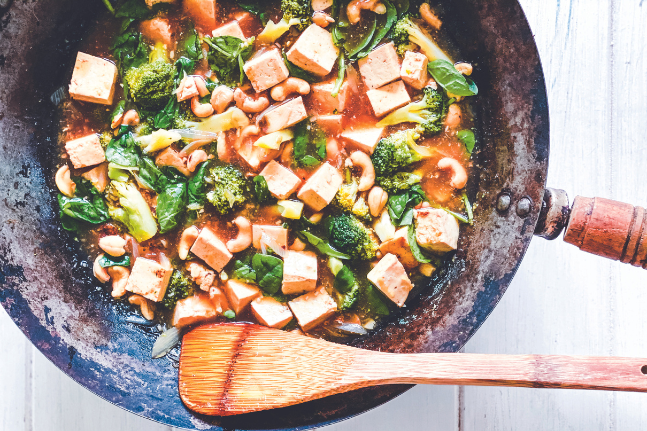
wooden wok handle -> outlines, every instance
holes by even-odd
[[[647,213],[644,208],[620,202],[602,198],[590,198],[577,196],[574,201],[563,240],[587,252],[647,269]]]

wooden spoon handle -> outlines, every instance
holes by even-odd
[[[590,389],[647,392],[647,359],[635,358],[570,356],[530,355],[451,354],[369,354],[365,356],[366,363],[362,366],[356,363],[353,367],[369,385],[402,383],[419,384],[532,387],[578,389]]]

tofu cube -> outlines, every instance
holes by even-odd
[[[145,258],[139,257],[136,258],[126,285],[126,290],[133,293],[138,294],[154,302],[158,302],[163,299],[167,289],[173,269],[165,267],[155,261]]]
[[[217,0],[183,0],[183,8],[186,14],[188,14],[193,20],[196,26],[201,27],[205,30],[210,30],[216,27],[217,9]]]
[[[347,140],[350,144],[371,155],[379,142],[384,132],[384,128],[367,127],[359,129],[349,130],[341,132],[341,137]]]
[[[323,11],[331,7],[332,7],[333,1],[334,0],[312,0],[311,4],[314,11]]]
[[[411,251],[408,239],[408,227],[403,227],[395,232],[393,237],[381,243],[379,248],[383,255],[390,253],[396,255],[405,268],[411,269],[416,267],[419,263]]]
[[[261,92],[272,87],[288,78],[289,72],[278,49],[272,49],[254,57],[246,62],[243,68],[246,75],[249,79],[256,92]]]
[[[287,295],[298,294],[313,291],[316,287],[318,278],[317,265],[317,257],[314,252],[302,251],[287,251],[284,260],[282,287],[282,292]]]
[[[293,316],[288,306],[279,302],[273,298],[269,297],[261,297],[251,301],[251,309],[253,314],[260,324],[273,328],[280,329],[284,327],[292,320]]]
[[[365,84],[369,89],[373,89],[381,87],[400,78],[400,69],[399,58],[394,46],[393,42],[382,45],[373,51],[367,56],[358,61],[359,69]]]
[[[191,248],[190,251],[198,257],[207,263],[210,267],[219,272],[226,266],[233,256],[228,250],[225,245],[210,228],[204,227],[201,231]]]
[[[218,314],[222,314],[227,310],[231,309],[227,298],[225,294],[222,290],[215,286],[211,286],[209,289],[209,298],[213,306],[216,310]]]
[[[288,60],[297,66],[307,71],[319,76],[324,76],[330,73],[337,59],[339,52],[333,41],[331,33],[315,24],[312,24],[303,32],[291,48],[287,53]]]
[[[155,4],[162,3],[176,3],[176,0],[145,0],[146,4],[149,8],[152,8]]]
[[[301,184],[301,179],[291,171],[272,159],[259,174],[264,177],[267,183],[268,188],[271,194],[278,199],[285,200],[296,191]]]
[[[405,83],[418,90],[422,89],[426,84],[428,80],[428,71],[427,67],[428,63],[428,58],[423,54],[411,51],[407,51],[403,60],[400,72],[400,77]]]
[[[154,43],[157,42],[161,42],[171,49],[173,48],[174,42],[172,29],[168,19],[159,17],[150,20],[142,21],[140,27],[141,32],[146,39]]]
[[[302,295],[289,302],[288,304],[303,331],[307,332],[319,325],[337,312],[337,304],[330,294],[326,291],[324,287],[321,287],[315,291]]]
[[[213,37],[222,36],[228,36],[235,37],[242,40],[246,39],[240,26],[237,20],[234,20],[230,22],[219,27],[212,32]]]
[[[237,316],[255,299],[262,296],[262,292],[257,287],[235,280],[228,280],[225,286],[225,292],[230,306]]]
[[[308,117],[306,109],[301,96],[300,96],[277,106],[266,113],[264,117],[266,133],[270,133],[287,128],[303,120]]]
[[[175,308],[172,322],[173,326],[180,328],[215,318],[218,314],[217,310],[208,296],[204,295],[197,295],[185,298],[178,301]]]
[[[99,104],[112,105],[115,89],[115,85],[118,74],[116,65],[109,61],[82,52],[78,52],[71,81],[69,88],[69,92],[72,99]]]
[[[452,215],[441,209],[426,208],[413,211],[416,223],[416,238],[419,245],[428,250],[438,253],[445,253],[457,248],[459,233],[459,225],[456,219]]]
[[[310,177],[298,192],[297,197],[301,200],[313,210],[318,212],[327,206],[332,200],[343,183],[343,178],[340,172],[330,164],[326,162],[319,167]]]
[[[312,117],[312,121],[316,122],[318,126],[327,131],[332,133],[336,133],[341,130],[342,126],[342,114],[336,114],[334,115],[321,115]]]
[[[253,242],[253,246],[258,249],[261,249],[261,238],[263,234],[266,234],[269,238],[275,242],[285,250],[287,249],[288,239],[288,230],[281,226],[267,225],[252,225]]]
[[[370,90],[366,93],[374,112],[377,117],[381,117],[396,109],[406,105],[411,102],[410,97],[402,80],[397,81],[377,89]]]
[[[403,306],[413,286],[408,276],[404,267],[394,254],[389,253],[384,256],[371,271],[367,274],[367,278],[390,299],[399,307]]]
[[[67,153],[75,169],[83,168],[96,165],[105,162],[105,154],[100,142],[98,135],[93,134],[80,138],[66,142],[65,147]]]
[[[101,163],[88,171],[82,174],[82,177],[87,180],[90,181],[99,192],[103,193],[110,181],[108,174],[108,163]]]
[[[191,174],[186,166],[185,160],[181,158],[178,151],[172,147],[167,147],[158,154],[155,159],[156,166],[170,166],[175,168],[183,174],[183,175],[188,176]]]
[[[349,81],[345,80],[336,98],[332,94],[335,84],[336,79],[334,79],[323,82],[314,84],[311,87],[310,99],[315,110],[321,114],[332,114],[341,113],[345,109],[350,93],[348,82]]]

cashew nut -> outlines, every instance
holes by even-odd
[[[367,198],[367,203],[370,212],[373,217],[378,217],[381,213],[385,206],[388,200],[388,193],[378,186],[374,186],[370,191]]]
[[[284,101],[289,96],[294,93],[297,93],[301,95],[305,95],[309,94],[311,89],[309,83],[301,78],[290,77],[273,87],[270,94],[272,98],[276,101]]]
[[[382,3],[377,0],[352,0],[347,7],[347,15],[348,19],[351,24],[357,24],[360,20],[362,10],[370,10],[378,14],[382,14],[386,13],[386,7]]]
[[[197,117],[201,118],[208,117],[214,113],[214,109],[210,103],[202,104],[198,96],[194,96],[191,100],[191,110]]]
[[[191,153],[188,158],[187,163],[187,168],[190,172],[194,172],[200,163],[204,162],[204,161],[208,160],[208,154],[203,150],[199,149]]]
[[[320,27],[325,28],[330,24],[335,22],[334,18],[333,18],[328,14],[324,12],[320,11],[315,11],[312,16],[312,19],[313,23],[314,23]]]
[[[200,76],[195,76],[194,79],[196,86],[197,89],[200,97],[203,97],[209,94],[209,91],[206,84],[205,79]]]
[[[290,142],[285,145],[281,154],[280,161],[285,164],[287,164],[291,163],[292,159],[293,148],[293,144],[294,143]]]
[[[120,124],[124,125],[131,126],[136,126],[140,124],[140,119],[139,115],[137,111],[133,109],[132,109],[128,111],[123,115],[122,123]]]
[[[297,237],[289,248],[290,250],[297,251],[302,251],[306,248],[306,244]]]
[[[150,303],[150,301],[142,296],[137,294],[132,294],[128,299],[129,303],[140,307],[140,310],[143,317],[148,320],[154,320],[154,304]]]
[[[432,264],[428,263],[424,263],[420,265],[418,269],[421,274],[427,277],[431,277],[435,271],[436,269]]]
[[[234,99],[238,108],[244,112],[249,113],[257,113],[262,111],[266,109],[270,104],[269,99],[265,96],[262,95],[255,98],[248,96],[241,88],[237,88],[234,92]]]
[[[252,243],[252,227],[250,221],[244,217],[239,216],[232,222],[239,228],[238,235],[235,239],[228,241],[226,245],[228,250],[232,253],[236,253],[244,250],[249,247]]]
[[[472,74],[473,70],[473,66],[469,63],[464,62],[460,62],[455,64],[455,67],[457,71],[464,75],[468,76]]]
[[[240,142],[246,138],[250,136],[252,136],[260,134],[260,129],[257,125],[251,124],[253,125],[246,126],[241,132],[239,139]]]
[[[362,174],[360,178],[359,182],[358,191],[364,191],[368,190],[374,185],[375,179],[375,171],[371,160],[369,156],[365,153],[361,151],[355,151],[350,155],[350,159],[354,165],[362,168]]]
[[[215,88],[210,99],[210,103],[214,109],[217,114],[222,114],[234,99],[234,91],[226,86],[222,85]]]
[[[69,167],[66,165],[62,165],[58,170],[55,176],[55,182],[57,187],[62,194],[68,197],[73,197],[75,192],[76,184],[71,180]]]
[[[425,22],[436,30],[440,30],[442,25],[442,21],[432,12],[428,3],[422,3],[419,10],[421,15]]]
[[[126,240],[121,237],[117,235],[111,235],[100,238],[98,243],[99,247],[105,252],[112,256],[117,257],[121,256],[125,254],[125,250]]]
[[[442,170],[448,169],[452,169],[452,176],[450,182],[451,186],[456,189],[461,189],[465,187],[468,178],[467,173],[464,167],[456,160],[452,158],[446,157],[441,159],[438,163],[438,168]]]
[[[126,289],[125,289],[130,272],[126,267],[120,266],[113,266],[106,269],[112,280],[112,290],[111,295],[115,298],[120,298],[126,293]]]
[[[106,268],[102,267],[99,262],[104,256],[105,255],[101,254],[95,259],[93,266],[93,273],[94,275],[100,282],[105,283],[109,281],[110,280],[110,276],[107,271]]]
[[[460,124],[462,120],[462,112],[460,106],[453,104],[449,106],[447,116],[445,120],[445,125],[452,129],[457,128]]]
[[[199,231],[197,227],[191,226],[183,231],[179,242],[178,249],[178,257],[182,260],[186,260],[190,249],[193,244],[199,235]]]
[[[310,216],[309,221],[314,224],[318,224],[322,220],[323,216],[323,212],[317,212],[319,213],[315,213]]]

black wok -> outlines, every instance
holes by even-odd
[[[92,275],[90,262],[72,236],[60,229],[53,189],[53,175],[57,152],[57,123],[51,93],[68,82],[79,42],[102,11],[100,0],[42,0],[35,2],[17,1],[0,11],[0,185],[3,195],[0,210],[0,302],[23,332],[42,353],[76,381],[103,398],[134,413],[172,426],[195,429],[247,428],[259,429],[319,426],[356,415],[385,402],[407,390],[409,386],[394,386],[358,391],[280,410],[224,419],[195,416],[183,406],[178,395],[176,361],[171,357],[154,361],[149,356],[158,331],[155,326],[145,326],[129,306],[111,300]],[[487,318],[507,288],[531,240],[541,207],[548,162],[549,142],[548,108],[543,72],[531,31],[517,0],[459,0],[443,3],[445,25],[465,59],[477,65],[474,78],[482,91],[475,103],[481,149],[474,155],[475,167],[468,189],[477,216],[473,228],[464,225],[459,250],[453,263],[433,280],[433,287],[424,291],[370,336],[354,341],[357,347],[397,352],[457,352]]]

